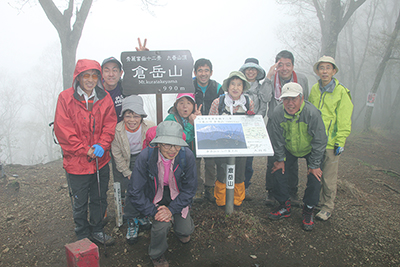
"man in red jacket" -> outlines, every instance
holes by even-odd
[[[97,61],[84,59],[78,61],[75,68],[72,87],[60,93],[57,104],[54,123],[54,130],[63,152],[63,166],[67,173],[74,199],[73,216],[76,227],[75,232],[78,239],[89,238],[100,243],[110,245],[114,243],[114,238],[104,234],[102,222],[107,206],[107,197],[106,193],[108,189],[109,173],[110,147],[114,138],[115,128],[117,120],[113,103],[109,94],[105,91],[101,82],[101,67]],[[99,194],[96,170],[96,160],[98,160],[101,196]],[[87,217],[87,210],[89,202],[90,224]]]

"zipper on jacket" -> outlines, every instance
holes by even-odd
[[[329,126],[327,130],[327,139],[329,142],[330,128],[332,124],[332,120],[331,119]]]

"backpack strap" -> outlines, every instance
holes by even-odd
[[[225,111],[227,114],[227,112],[225,108],[224,98],[225,100],[225,94],[224,94],[220,96],[219,97],[218,113],[220,115],[222,115]]]
[[[246,102],[245,106],[248,112],[250,109],[250,99],[248,95],[244,95],[246,99]]]
[[[186,151],[184,147],[182,147],[179,153],[179,164],[182,171],[182,178],[185,179],[186,179],[185,171],[186,163]]]

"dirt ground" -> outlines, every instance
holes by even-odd
[[[171,266],[362,266],[400,266],[400,216],[399,212],[400,196],[400,149],[399,134],[352,134],[348,140],[345,152],[341,157],[336,208],[332,218],[325,222],[316,221],[315,228],[312,232],[306,232],[301,229],[301,209],[293,208],[292,217],[278,221],[270,221],[266,215],[271,209],[265,205],[264,179],[266,168],[266,158],[256,158],[254,162],[254,174],[250,191],[251,201],[245,201],[241,207],[228,216],[224,210],[209,202],[194,203],[192,213],[196,228],[190,243],[182,245],[171,232],[169,238],[169,247],[166,257]],[[10,165],[4,167],[9,178],[0,180],[0,266],[66,266],[66,257],[64,245],[76,241],[70,200],[61,160],[49,163],[32,166]],[[141,232],[138,244],[128,245],[125,240],[126,224],[120,228],[115,227],[113,191],[110,185],[109,196],[109,221],[105,228],[116,240],[116,245],[107,248],[107,258],[104,254],[104,248],[99,245],[101,266],[153,266],[147,254],[149,242],[149,232]],[[300,163],[300,193],[304,192],[306,167],[303,159]]]

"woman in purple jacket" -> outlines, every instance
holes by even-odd
[[[156,136],[150,144],[155,148],[149,147],[145,148],[139,155],[136,161],[128,189],[131,196],[131,200],[136,209],[146,216],[153,217],[153,224],[151,232],[151,240],[149,248],[149,254],[153,262],[154,266],[169,266],[164,256],[164,252],[168,249],[167,239],[167,235],[173,222],[175,236],[183,243],[188,243],[190,240],[190,236],[194,230],[194,225],[191,217],[189,208],[197,189],[197,177],[195,161],[195,157],[182,137],[183,131],[182,127],[179,123],[172,121],[164,121],[158,125],[156,132]]]

